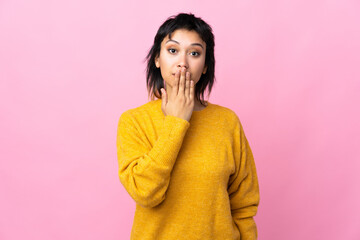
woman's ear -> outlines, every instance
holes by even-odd
[[[203,74],[205,74],[207,70],[207,66],[205,66],[203,72]]]
[[[155,64],[158,69],[160,66],[158,54],[155,58]]]

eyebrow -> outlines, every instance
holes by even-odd
[[[204,49],[204,47],[199,43],[192,43],[191,46],[199,46]],[[165,44],[169,42],[170,41],[174,42],[180,45],[180,43],[175,40],[170,40],[172,39],[168,40]]]

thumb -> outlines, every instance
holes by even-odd
[[[165,104],[167,103],[167,94],[165,89],[163,88],[161,88],[161,94],[162,92],[161,96],[163,101],[162,100],[163,104]]]

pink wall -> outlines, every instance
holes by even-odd
[[[144,104],[147,100],[143,60],[158,28],[167,17],[182,11],[191,12],[207,21],[213,27],[216,40],[216,84],[209,101],[233,109],[241,119],[254,154],[259,176],[261,200],[257,217],[259,239],[293,240],[308,239],[360,239],[360,174],[360,125],[359,101],[360,97],[360,2],[355,0],[309,1],[234,1],[223,4],[206,1],[134,1],[127,3],[116,1],[49,1],[1,0],[0,6],[0,240],[39,239],[129,239],[135,204],[122,186],[117,176],[116,135],[118,118],[123,111]]]

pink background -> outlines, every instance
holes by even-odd
[[[167,17],[180,12],[191,12],[207,21],[213,28],[216,40],[216,83],[209,101],[233,109],[240,117],[254,154],[259,178],[261,199],[256,220],[258,225],[259,239],[295,240],[306,239],[360,239],[360,145],[360,115],[359,111],[360,89],[360,2],[356,0],[308,1],[301,0],[247,1],[228,1],[223,3],[204,1],[98,1],[72,0],[59,1],[37,0],[1,0],[0,7],[0,240],[41,239],[129,239],[135,204],[121,184],[117,176],[116,135],[118,119],[123,111],[147,103],[144,59],[158,28]]]

